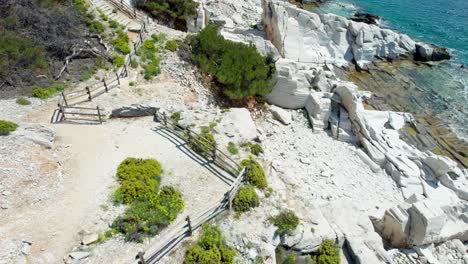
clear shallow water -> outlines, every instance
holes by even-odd
[[[447,119],[447,124],[462,138],[468,139],[468,69],[461,69],[460,64],[468,65],[468,0],[331,0],[318,8],[317,12],[333,13],[347,17],[351,16],[358,11],[368,12],[382,17],[381,25],[409,35],[413,39],[435,44],[447,48],[454,57],[451,61],[433,68],[430,72],[426,69],[414,70],[402,69],[401,73],[408,77],[412,78],[419,87],[438,100],[434,100],[432,107],[440,117]],[[445,102],[444,106],[436,104]]]

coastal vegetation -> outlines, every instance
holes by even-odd
[[[213,76],[214,80],[224,95],[231,99],[240,99],[245,97],[265,94],[271,91],[272,87],[272,78],[275,70],[273,61],[270,56],[264,57],[257,52],[256,48],[252,44],[248,45],[225,40],[218,32],[218,28],[214,25],[209,25],[194,36],[188,38],[188,42],[191,47],[192,59],[204,72]]]
[[[241,166],[244,166],[248,168],[246,179],[247,182],[252,185],[260,189],[265,189],[268,185],[263,167],[251,156],[249,158],[244,160],[241,162]]]
[[[171,186],[165,186],[158,192],[161,178],[162,168],[158,161],[151,159],[126,158],[119,166],[117,170],[117,175],[120,185],[114,194],[114,202],[117,204],[128,204],[129,206],[125,213],[114,220],[111,227],[113,229],[101,235],[101,241],[112,235],[119,232],[125,235],[125,239],[128,241],[142,242],[145,237],[156,235],[161,229],[171,224],[184,207],[184,202],[182,198],[181,193]]]
[[[54,82],[53,84],[46,88],[44,88],[37,86],[33,89],[32,94],[33,97],[36,97],[44,100],[49,98],[60,92],[62,92],[65,88],[65,84],[64,84],[60,82]]]
[[[236,251],[225,244],[225,240],[223,235],[220,230],[216,227],[205,223],[202,227],[201,235],[197,242],[194,244],[187,250],[184,262],[184,264],[233,264]]]
[[[238,154],[239,150],[234,142],[230,141],[229,143],[228,141],[227,149],[230,154],[234,155]]]
[[[197,11],[198,3],[192,0],[136,0],[135,3],[137,8],[144,10],[151,14],[155,17],[157,17],[159,21],[171,26],[177,29],[182,30],[186,30],[186,18],[196,17]]]
[[[292,210],[284,210],[274,217],[273,216],[270,220],[277,228],[276,232],[278,235],[282,235],[291,234],[296,228],[299,224],[299,219]]]
[[[13,132],[17,129],[18,125],[17,124],[10,121],[2,120],[0,120],[0,136],[4,136],[8,135],[12,132]]]
[[[315,256],[314,257],[314,263],[319,264],[339,264],[340,262],[340,257],[339,246],[332,240],[324,240],[318,249]]]
[[[149,38],[145,39],[142,46],[138,49],[137,54],[140,58],[143,63],[144,73],[144,79],[149,80],[156,76],[160,73],[160,59],[158,55],[157,56],[158,50],[158,46],[162,45],[165,39],[164,35],[160,34],[154,34]]]
[[[241,144],[241,147],[243,147],[249,150],[253,155],[257,156],[263,153],[264,153],[263,147],[260,144],[256,143],[248,142],[246,142]]]
[[[16,102],[17,104],[22,105],[30,105],[31,103],[29,100],[23,97],[19,98],[16,100]]]
[[[260,205],[260,200],[256,192],[254,187],[249,185],[245,185],[240,188],[238,192],[235,196],[233,202],[233,209],[237,212],[244,212],[248,211],[252,208],[256,207]]]

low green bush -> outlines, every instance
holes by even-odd
[[[8,135],[12,132],[13,132],[17,129],[18,125],[12,122],[4,120],[0,120],[0,136],[4,136]]]
[[[267,187],[268,185],[263,167],[251,156],[249,158],[244,160],[241,162],[241,166],[244,166],[248,168],[247,174],[246,177],[246,181],[250,184],[258,188],[263,189]]]
[[[273,60],[271,55],[264,57],[258,53],[256,47],[252,44],[248,45],[225,40],[223,36],[218,33],[218,29],[216,25],[211,24],[203,29],[196,35],[187,39],[191,46],[192,60],[206,73],[212,75],[220,88],[225,95],[232,99],[238,99],[250,96],[267,94],[271,91],[273,83],[273,77],[275,69]]]
[[[314,263],[317,264],[340,264],[340,255],[339,246],[332,240],[326,240],[322,242],[322,243],[319,247],[314,258]]]
[[[256,192],[254,187],[245,185],[240,188],[238,192],[235,196],[233,202],[233,209],[237,212],[244,212],[248,211],[252,208],[257,207],[260,205],[260,200]]]
[[[117,170],[117,175],[121,185],[116,191],[114,195],[114,201],[118,203],[130,203],[139,198],[148,196],[157,193],[160,181],[161,169],[159,162],[153,159],[146,159],[128,158],[122,161]]]
[[[47,88],[35,87],[32,92],[32,96],[35,97],[42,99],[47,99],[55,95],[56,93],[61,92],[64,90],[65,86],[64,84],[59,82],[56,82]]]
[[[16,101],[17,104],[22,105],[30,105],[31,103],[28,99],[21,97],[23,98],[18,98]]]
[[[124,57],[119,55],[116,53],[114,53],[113,56],[112,64],[117,68],[118,68],[122,67],[125,63],[125,61]]]
[[[285,210],[281,212],[276,216],[270,219],[273,224],[277,227],[276,233],[280,235],[289,234],[291,234],[296,228],[299,224],[299,218],[295,215],[293,211],[289,210]]]
[[[251,153],[255,155],[256,156],[261,155],[259,154],[264,153],[264,151],[261,145],[257,143],[247,142],[241,144],[241,147],[245,147],[249,149]]]
[[[120,24],[115,20],[113,19],[109,19],[109,20],[108,22],[110,27],[114,29],[119,28]]]
[[[180,193],[172,187],[164,186],[161,190],[159,194],[152,194],[148,196],[142,197],[132,202],[130,206],[122,217],[121,215],[115,219],[111,226],[112,229],[124,234],[127,241],[143,242],[144,237],[154,236],[163,228],[167,226],[176,219],[177,215],[184,209],[184,202]]]
[[[137,61],[135,60],[131,60],[131,63],[130,64],[132,68],[138,68],[138,64],[139,65]]]
[[[173,52],[175,52],[177,49],[177,44],[176,40],[168,40],[165,45],[165,48],[170,51]]]
[[[129,38],[127,34],[128,33],[122,32],[124,31],[120,29],[115,33],[117,33],[117,37],[114,39],[113,43],[115,50],[116,50],[124,54],[128,54],[132,51],[131,50],[129,43]]]
[[[174,122],[178,123],[180,121],[181,117],[181,116],[180,112],[173,112],[170,117]]]
[[[108,20],[108,16],[100,9],[98,8],[97,10],[102,20],[106,21]]]
[[[184,264],[233,264],[236,251],[226,246],[224,238],[220,230],[216,227],[205,224],[202,227],[202,233],[199,239],[196,244],[194,244],[187,250],[186,255],[184,260]]]
[[[152,79],[152,77],[157,76],[160,72],[160,59],[157,55],[157,49],[155,44],[155,40],[151,39],[153,38],[149,38],[145,40],[144,39],[143,45],[139,48],[138,53],[138,54],[143,62],[148,62],[143,66],[144,70],[144,77],[147,81],[148,80]]]
[[[86,19],[86,22],[88,26],[89,31],[92,33],[99,33],[97,34],[104,32],[105,28],[105,27],[101,22],[94,20],[90,19]]]
[[[228,144],[227,149],[230,154],[234,155],[238,154],[239,151],[235,143],[233,142],[228,142]]]
[[[135,86],[135,82],[134,81],[130,81],[129,84],[129,86]]]

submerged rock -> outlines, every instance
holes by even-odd
[[[358,22],[362,22],[367,24],[378,25],[379,23],[380,17],[369,13],[357,12],[351,18],[352,21]]]

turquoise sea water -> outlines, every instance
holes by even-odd
[[[352,16],[357,10],[382,16],[381,26],[404,33],[417,40],[435,44],[449,49],[453,59],[434,68],[437,74],[425,72],[419,73],[414,71],[408,74],[420,88],[443,98],[445,102],[451,102],[448,107],[441,108],[434,105],[437,114],[446,119],[449,126],[462,138],[468,138],[468,9],[468,0],[330,0],[320,7],[317,12],[333,13],[347,17]],[[460,68],[461,64],[465,64],[465,68]],[[408,72],[403,71],[404,75]]]

